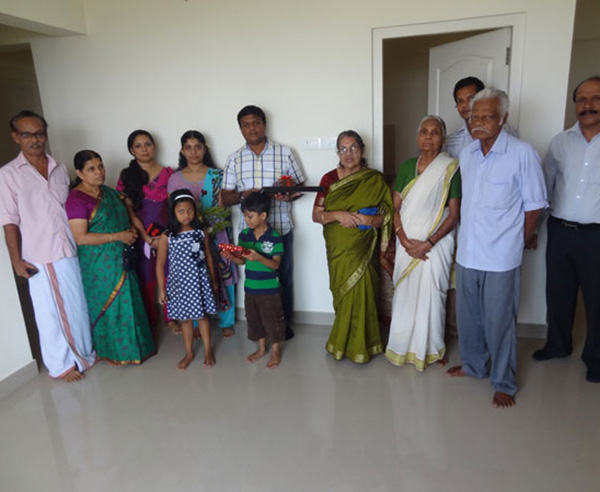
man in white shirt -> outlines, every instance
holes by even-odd
[[[476,140],[460,153],[462,186],[461,223],[458,239],[457,260],[457,317],[462,365],[449,368],[448,375],[455,376],[490,377],[494,389],[493,406],[501,409],[515,405],[516,382],[516,320],[520,297],[520,268],[524,246],[534,247],[536,226],[541,212],[547,205],[545,184],[539,156],[532,146],[508,134],[503,128],[508,116],[508,97],[502,90],[484,89],[473,98],[469,129]]]
[[[468,126],[468,121],[471,114],[471,104],[473,99],[478,92],[484,89],[484,85],[482,81],[476,77],[470,76],[460,80],[456,83],[453,91],[453,95],[456,105],[457,112],[464,121],[464,125],[446,138],[443,151],[452,157],[458,159],[461,151],[474,140],[470,133]]]
[[[600,75],[585,80],[576,87],[573,96],[578,121],[574,126],[559,134],[551,141],[545,164],[545,169],[550,205],[550,216],[548,220],[548,239],[546,255],[547,277],[546,289],[548,328],[546,346],[533,353],[533,358],[539,361],[568,356],[572,353],[572,332],[578,292],[581,287],[585,306],[587,326],[587,334],[582,356],[587,368],[586,380],[600,384]]]
[[[471,104],[473,99],[477,93],[485,88],[484,83],[476,77],[472,76],[467,77],[459,80],[455,85],[453,93],[457,111],[464,122],[463,126],[451,134],[447,137],[444,146],[443,151],[452,157],[458,159],[461,152],[464,148],[475,140],[469,129],[469,119],[471,112]],[[512,136],[519,137],[518,132],[506,122],[502,128]]]

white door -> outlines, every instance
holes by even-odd
[[[474,76],[483,81],[486,86],[503,90],[509,94],[510,55],[512,28],[504,28],[441,45],[430,49],[429,72],[428,113],[441,116],[447,124],[447,129],[449,134],[463,126],[463,121],[456,111],[453,96],[453,89],[456,82],[461,79],[468,76]]]

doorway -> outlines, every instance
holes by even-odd
[[[23,109],[28,109],[43,115],[41,101],[32,54],[29,44],[21,44],[0,47],[0,121],[7,122],[16,114]],[[28,280],[15,276],[18,293],[32,355],[39,367],[42,363],[38,333],[28,288]],[[14,159],[20,149],[13,141],[5,125],[0,133],[0,166]]]
[[[372,34],[373,48],[373,162],[382,170],[388,182],[392,182],[400,163],[416,154],[416,128],[422,117],[428,114],[429,78],[429,50],[436,46],[457,41],[501,28],[507,27],[512,29],[511,67],[508,86],[511,103],[510,118],[513,126],[518,127],[518,111],[520,96],[521,67],[523,55],[525,20],[523,14],[468,19],[436,23],[401,26],[374,29]]]

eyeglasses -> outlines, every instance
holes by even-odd
[[[480,121],[487,124],[491,122],[500,118],[499,115],[480,115],[482,116],[476,115],[471,115],[469,119],[469,122],[475,122]]]
[[[34,133],[30,132],[20,132],[19,134],[22,139],[29,140],[35,137],[35,138],[39,140],[44,139],[47,135],[48,134],[44,131],[39,131]]]
[[[338,154],[341,155],[345,155],[349,153],[351,153],[355,154],[360,152],[361,148],[357,145],[353,145],[350,147],[342,147],[338,150]]]

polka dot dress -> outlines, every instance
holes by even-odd
[[[208,314],[216,314],[217,310],[204,253],[204,233],[200,230],[193,230],[179,233],[175,236],[169,236],[168,243],[168,261],[169,269],[167,285],[168,300],[167,305],[167,313],[170,318],[178,320],[186,320],[203,318]]]

